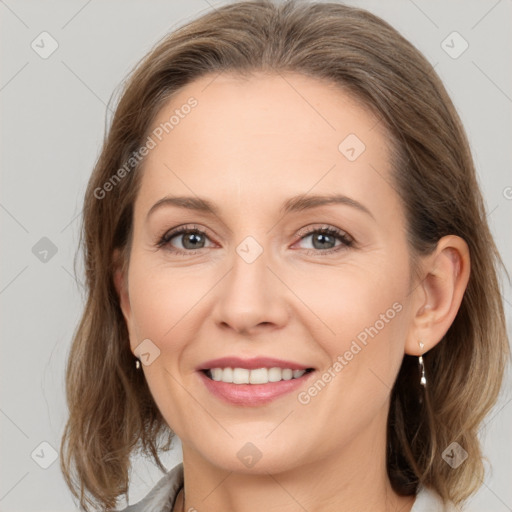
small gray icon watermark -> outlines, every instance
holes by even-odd
[[[248,468],[252,468],[262,457],[262,453],[252,442],[247,442],[237,453],[238,459]]]
[[[452,31],[441,43],[441,48],[453,59],[457,59],[469,48],[469,44],[458,31]]]
[[[58,42],[47,32],[43,30],[31,43],[31,48],[43,59],[47,59],[56,51],[59,46]]]
[[[468,457],[468,454],[461,445],[456,442],[453,442],[443,451],[442,456],[443,460],[453,468],[455,469],[461,465]]]
[[[263,250],[262,246],[257,242],[255,238],[251,236],[248,236],[237,246],[236,251],[241,258],[247,263],[252,263],[262,254]]]
[[[349,161],[353,162],[365,151],[366,147],[362,140],[353,133],[351,133],[339,144],[338,149]]]
[[[43,441],[35,448],[31,454],[31,458],[43,469],[49,468],[55,461],[58,457],[58,453],[47,441]]]
[[[134,352],[136,356],[140,359],[143,365],[148,366],[152,364],[160,355],[160,350],[158,346],[149,339],[145,339],[135,348]]]
[[[58,250],[57,246],[47,237],[42,237],[32,248],[32,252],[42,263],[46,263],[55,256]]]

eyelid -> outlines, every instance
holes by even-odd
[[[208,228],[203,227],[196,224],[183,224],[164,231],[163,234],[157,236],[157,241],[155,245],[158,247],[162,247],[169,243],[171,239],[179,235],[189,232],[197,232],[204,235],[211,240],[210,231]],[[192,253],[192,250],[186,252],[188,253]],[[178,249],[177,251],[182,251]]]
[[[336,234],[339,236],[343,236],[352,242],[356,241],[349,233],[342,229],[333,226],[328,224],[317,225],[309,226],[302,228],[297,232],[297,236],[303,237],[319,231],[330,231],[334,234]]]
[[[341,243],[330,249],[304,249],[308,255],[326,255],[340,251],[354,246],[355,242],[354,238],[344,230],[328,224],[321,224],[317,225],[310,225],[300,229],[294,236],[300,238],[292,245],[295,245],[307,237],[316,233],[325,233],[338,239]],[[170,240],[181,235],[192,232],[196,232],[212,241],[209,229],[195,224],[183,224],[167,230],[159,236],[155,245],[158,248],[166,248],[170,244]],[[171,253],[179,255],[194,255],[199,251],[209,247],[204,247],[194,250],[186,250],[175,248],[166,249]]]
[[[331,225],[325,224],[316,226],[312,225],[298,231],[296,236],[300,236],[299,240],[293,245],[295,245],[306,238],[316,233],[322,233],[340,240],[340,244],[333,247],[333,248],[321,250],[315,249],[303,249],[308,256],[323,256],[336,255],[341,252],[351,248],[356,248],[355,239],[348,233],[346,231]]]

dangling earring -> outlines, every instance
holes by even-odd
[[[418,359],[420,371],[421,372],[420,383],[423,387],[426,387],[426,383],[427,383],[426,379],[424,362],[421,354]],[[420,341],[419,340],[419,345],[420,349],[423,349],[424,345],[425,344]]]
[[[139,359],[136,359],[135,365],[137,370],[139,370],[141,366],[140,361]]]

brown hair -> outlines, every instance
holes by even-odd
[[[417,492],[419,483],[434,489],[445,499],[459,503],[477,490],[483,478],[482,454],[476,430],[497,399],[509,350],[497,271],[502,263],[490,232],[469,146],[461,121],[440,79],[423,55],[386,22],[364,10],[334,3],[312,3],[254,1],[233,3],[214,10],[170,34],[153,49],[134,70],[123,92],[85,194],[81,240],[85,259],[87,299],[82,318],[74,337],[67,366],[66,387],[69,415],[61,443],[61,465],[67,484],[85,509],[90,504],[112,509],[120,495],[127,494],[131,454],[138,448],[150,455],[164,472],[157,452],[169,449],[173,434],[154,402],[142,372],[137,372],[113,279],[115,249],[121,249],[125,268],[129,257],[133,207],[139,184],[142,164],[132,157],[143,144],[155,115],[177,90],[207,73],[295,72],[325,80],[344,88],[379,116],[397,150],[394,161],[394,184],[405,206],[413,269],[417,256],[430,253],[442,235],[460,235],[469,245],[472,271],[461,306],[445,338],[424,356],[428,385],[421,405],[417,359],[405,356],[392,392],[388,423],[387,465],[390,481],[397,492],[406,496]],[[444,449],[456,440],[470,455],[458,469],[453,469],[440,457]],[[126,173],[103,198],[98,192],[123,165]]]

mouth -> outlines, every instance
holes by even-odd
[[[273,383],[274,382],[287,381],[300,378],[304,375],[313,371],[313,368],[299,369],[272,367],[268,368],[264,367],[260,368],[252,369],[237,367],[233,368],[229,367],[223,368],[217,367],[215,368],[200,370],[210,379],[217,382],[230,383],[238,385],[247,384],[253,385]]]
[[[213,396],[231,405],[250,407],[265,405],[284,395],[289,394],[305,384],[315,372],[315,368],[288,361],[266,358],[256,358],[244,360],[237,358],[223,358],[207,362],[197,368],[197,372],[206,388]]]

